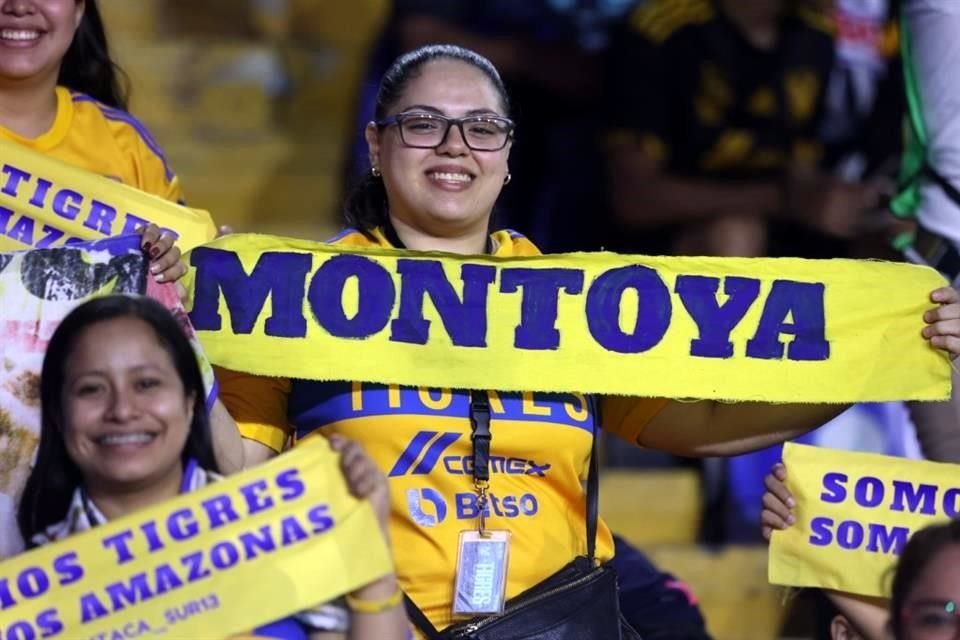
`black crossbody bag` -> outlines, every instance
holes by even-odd
[[[405,604],[408,616],[415,626],[431,640],[642,640],[620,615],[617,577],[612,567],[597,564],[595,556],[598,515],[598,471],[596,457],[596,425],[592,438],[586,500],[587,555],[578,557],[549,577],[507,602],[504,613],[496,616],[479,616],[438,631],[410,598],[405,595]],[[487,394],[483,392],[472,392],[470,406],[475,480],[489,481],[490,424],[490,409]],[[595,425],[600,424],[596,400],[591,397],[591,406],[594,410]]]

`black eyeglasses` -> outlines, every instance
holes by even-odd
[[[513,121],[505,117],[481,115],[456,119],[434,114],[420,113],[401,113],[376,122],[378,127],[383,128],[396,124],[399,129],[401,140],[405,146],[416,148],[435,148],[444,143],[452,126],[457,126],[468,148],[477,151],[498,151],[504,148],[511,139],[515,125]]]

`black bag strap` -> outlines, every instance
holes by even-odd
[[[922,173],[933,180],[944,192],[952,200],[954,204],[960,207],[960,191],[948,180],[928,163],[925,163]]]
[[[598,525],[599,481],[599,474],[597,456],[597,439],[598,431],[601,427],[600,403],[595,395],[589,395],[588,400],[594,418],[591,442],[591,447],[587,483],[586,507],[587,533],[587,555],[592,565],[595,561],[596,539]]]
[[[914,248],[919,251],[921,256],[926,263],[943,274],[952,282],[956,281],[960,275],[960,255],[954,243],[944,238],[937,233],[922,228],[921,232],[926,231],[932,239],[925,243],[916,242]],[[960,208],[960,191],[952,183],[929,164],[925,162],[918,172],[907,182],[907,186],[921,179],[929,180],[940,188],[956,207]]]
[[[409,619],[420,632],[426,635],[427,640],[442,640],[441,634],[411,598],[404,592],[404,603],[407,615]]]
[[[594,419],[591,437],[591,448],[587,480],[586,505],[587,556],[592,566],[595,562],[597,530],[598,526],[599,478],[597,455],[597,434],[601,424],[600,407],[596,395],[589,395],[587,401]],[[491,413],[487,391],[471,391],[470,418],[472,434],[474,467],[473,472],[475,480],[489,481],[489,462],[491,434],[490,425]],[[410,597],[404,592],[404,604],[409,620],[430,640],[442,640],[442,635]]]

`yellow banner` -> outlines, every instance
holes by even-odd
[[[12,142],[0,140],[0,251],[51,248],[82,240],[96,240],[110,236],[132,234],[140,224],[151,222],[177,236],[179,248],[186,250],[212,239],[217,231],[208,212],[184,207],[107,178],[77,168]]]
[[[323,439],[318,438],[267,463],[165,503],[17,557],[0,564],[0,636],[4,638],[55,638],[84,639],[150,637],[217,639],[244,632],[330,600],[389,573],[392,563],[371,507],[350,497],[334,454]]]
[[[905,264],[843,260],[664,258],[597,253],[508,258],[413,254],[384,249],[345,250],[340,247],[268,236],[238,235],[222,238],[189,253],[193,299],[190,318],[211,361],[224,367],[264,375],[325,380],[354,380],[435,387],[597,393],[668,397],[809,402],[945,399],[950,391],[949,361],[920,337],[930,292],[945,283],[934,270]]]
[[[786,530],[774,532],[770,546],[769,579],[772,584],[805,587],[818,587],[871,596],[889,597],[890,581],[897,558],[911,534],[930,524],[960,516],[960,467],[955,465],[833,450],[788,443],[783,456],[788,475],[787,485],[796,500],[796,524]]]

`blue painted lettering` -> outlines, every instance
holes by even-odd
[[[746,353],[749,357],[763,359],[783,359],[784,345],[780,338],[783,333],[792,334],[794,338],[787,349],[787,358],[796,361],[818,361],[829,359],[830,346],[825,337],[824,285],[820,283],[807,283],[777,280],[773,285],[764,307],[755,335],[748,341]]]
[[[307,296],[313,313],[320,326],[333,336],[347,338],[365,338],[383,330],[390,318],[395,298],[395,288],[390,273],[376,262],[362,256],[343,255],[333,257],[322,264],[312,279]],[[346,282],[356,278],[359,295],[357,312],[352,317],[348,317],[343,307],[343,293]]]
[[[469,347],[485,347],[487,328],[487,299],[489,287],[496,275],[496,268],[488,265],[465,264],[461,266],[461,279],[463,283],[463,295],[461,300],[447,279],[441,263],[435,260],[397,259],[397,270],[401,278],[401,289],[398,315],[391,323],[391,341],[415,344],[427,344],[430,322],[424,316],[424,297],[429,297],[437,311],[446,332],[454,346]]]
[[[20,572],[17,579],[17,585],[20,592],[23,596],[29,599],[39,597],[48,591],[50,587],[50,581],[45,571],[38,567],[30,567]]]
[[[165,546],[161,540],[157,528],[157,523],[151,520],[141,524],[140,528],[148,542],[148,552],[153,553],[163,549]]]
[[[312,534],[320,534],[326,532],[334,526],[334,520],[332,516],[329,512],[329,506],[325,504],[321,504],[310,509],[307,514],[308,521],[313,525]]]
[[[65,235],[63,231],[49,225],[44,225],[41,230],[45,235],[36,243],[35,248],[40,249],[50,248],[58,240]]]
[[[864,528],[859,522],[847,520],[840,523],[836,531],[836,536],[838,544],[843,548],[850,550],[857,549],[862,545],[864,538]]]
[[[556,327],[559,295],[562,290],[570,295],[576,295],[582,292],[584,281],[584,274],[582,270],[563,268],[540,269],[518,268],[507,268],[502,270],[500,291],[504,293],[512,293],[522,290],[521,311],[521,320],[515,331],[514,347],[522,349],[541,350],[554,350],[559,347],[560,334]]]
[[[251,274],[246,273],[236,253],[207,247],[198,247],[191,252],[191,264],[196,267],[195,302],[190,317],[197,331],[221,329],[219,302],[221,292],[229,310],[232,330],[236,334],[250,334],[269,294],[271,298],[272,314],[265,322],[265,335],[283,337],[304,337],[306,333],[306,321],[302,312],[303,291],[307,273],[312,266],[312,256],[308,254],[275,252],[266,252],[261,255]]]
[[[45,208],[46,197],[50,189],[53,185],[50,181],[43,178],[38,178],[36,184],[33,195],[29,201],[29,204],[37,208]],[[77,195],[82,203],[82,196]],[[69,192],[73,194],[77,192]]]
[[[257,557],[261,552],[265,553],[269,553],[276,550],[276,545],[269,525],[264,525],[255,532],[244,532],[239,535],[238,539],[244,550],[244,555],[246,560],[250,560]]]
[[[687,311],[698,327],[699,337],[691,341],[690,354],[694,356],[716,358],[731,358],[735,350],[730,339],[730,334],[743,318],[759,295],[760,281],[752,278],[732,277],[724,277],[724,292],[728,297],[727,301],[721,306],[717,299],[720,278],[699,276],[678,276],[675,289]]]
[[[273,507],[274,503],[273,499],[268,495],[262,495],[269,490],[266,480],[261,479],[249,484],[241,486],[239,490],[246,500],[248,510],[248,514],[254,514]]]
[[[229,541],[225,541],[215,544],[210,551],[211,562],[216,569],[223,570],[228,569],[236,565],[240,560],[240,556],[239,552],[233,543]]]
[[[35,223],[33,219],[26,216],[21,216],[7,233],[8,237],[29,246],[33,246],[34,242],[34,237]]]
[[[832,529],[834,522],[832,519],[824,517],[816,517],[811,520],[811,535],[809,539],[810,544],[817,546],[828,546],[833,540]]]
[[[877,507],[883,501],[885,490],[883,482],[878,478],[866,476],[859,479],[855,486],[855,500],[861,506],[868,508]]]
[[[191,510],[187,509],[180,509],[171,513],[167,519],[167,529],[171,537],[175,541],[181,541],[189,539],[199,534],[199,526]]]
[[[210,524],[210,529],[215,529],[225,525],[239,520],[239,516],[233,506],[229,496],[221,495],[205,500],[201,504],[208,516]]]
[[[281,529],[282,537],[281,542],[282,546],[287,546],[307,539],[308,535],[306,531],[295,517],[289,516],[281,520]]]
[[[306,489],[304,482],[300,477],[300,473],[299,469],[294,468],[285,470],[277,474],[275,482],[281,490],[281,500],[287,502],[300,497],[305,493]]]
[[[117,215],[117,211],[114,207],[94,199],[90,203],[90,210],[86,219],[83,223],[83,226],[107,236],[112,235],[112,227]]]
[[[868,542],[866,550],[875,553],[895,554],[899,555],[906,544],[910,534],[910,530],[906,527],[894,526],[888,529],[885,525],[872,523],[868,527]]]
[[[669,327],[672,307],[669,291],[657,272],[647,267],[635,265],[610,270],[597,277],[589,288],[586,301],[586,317],[589,330],[595,341],[608,350],[620,353],[639,353],[649,350],[661,341]],[[635,289],[639,299],[637,316],[632,331],[626,332],[620,327],[620,312],[624,293],[628,289]]]
[[[55,558],[53,562],[53,566],[59,577],[59,586],[67,586],[76,582],[83,578],[84,574],[84,570],[78,561],[78,554],[74,551],[69,551]]]
[[[37,624],[41,632],[41,638],[49,638],[58,635],[64,630],[64,626],[59,617],[59,612],[55,609],[48,609],[39,613],[37,617]]]
[[[52,206],[54,213],[68,220],[75,220],[80,212],[80,206],[83,201],[82,195],[75,191],[67,189],[61,189],[54,197]]]
[[[4,165],[0,171],[3,174],[7,176],[6,182],[0,191],[5,194],[12,197],[17,197],[21,182],[30,180],[32,176],[28,173],[10,165]]]
[[[894,480],[892,484],[894,493],[892,503],[890,507],[892,511],[907,511],[914,513],[920,512],[926,515],[935,515],[936,511],[935,505],[937,492],[937,486],[926,484],[916,484],[906,481]]]
[[[81,622],[85,624],[91,621],[109,615],[107,610],[94,593],[86,593],[81,596],[80,604],[81,606]]]
[[[139,573],[130,577],[128,582],[117,582],[106,585],[105,591],[110,599],[113,612],[124,610],[128,605],[132,606],[152,599],[154,595],[150,587],[145,573]]]
[[[960,489],[955,488],[951,488],[944,493],[943,498],[943,515],[951,519],[956,519],[960,513]]]
[[[846,500],[847,493],[845,485],[848,480],[848,475],[835,472],[831,472],[824,475],[822,482],[825,491],[821,494],[820,499],[825,502],[832,503],[840,503]]]
[[[117,554],[117,564],[123,564],[133,559],[133,555],[128,546],[128,542],[133,539],[133,532],[130,530],[124,530],[111,536],[105,538],[100,542],[105,549],[113,549]]]

